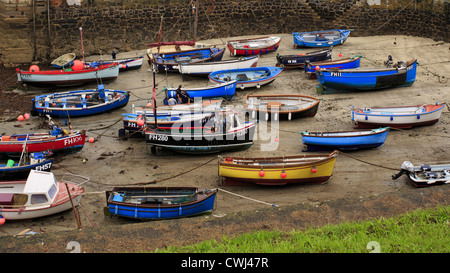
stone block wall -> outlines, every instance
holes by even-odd
[[[194,19],[193,4],[196,0],[16,0],[0,0],[0,47],[0,61],[7,65],[37,61],[46,62],[68,52],[74,52],[81,57],[81,26],[85,54],[109,54],[113,48],[123,51],[147,48],[148,43],[157,42],[161,19],[163,15],[162,41],[193,40]],[[450,5],[449,0],[264,0],[199,0],[197,40],[248,35],[259,35],[339,28],[353,29],[351,36],[384,35],[408,35],[426,37],[446,42],[450,41],[449,29],[450,21]]]

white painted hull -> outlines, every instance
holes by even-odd
[[[208,74],[215,71],[224,70],[238,69],[245,68],[255,67],[259,59],[259,55],[255,57],[245,58],[233,60],[228,60],[217,62],[194,63],[192,64],[183,64],[179,65],[178,69],[181,74]]]
[[[72,204],[68,198],[67,201],[58,205],[54,206],[47,206],[49,205],[41,206],[37,206],[33,208],[17,209],[1,209],[1,215],[7,220],[22,220],[31,219],[48,216],[62,212],[72,209]],[[81,195],[72,198],[75,207],[80,203]]]

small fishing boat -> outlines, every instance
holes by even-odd
[[[74,53],[68,53],[59,57],[51,62],[51,65],[57,68],[60,68],[69,67],[73,65],[73,61],[75,60],[76,56],[76,54]]]
[[[190,104],[164,105],[157,106],[157,124],[163,126],[178,126],[191,124],[192,127],[204,126],[215,115],[215,111],[219,110],[222,102],[222,100],[210,100],[195,101]],[[154,108],[150,106],[136,106],[132,105],[132,113],[122,114],[123,118],[124,130],[132,132],[142,131],[144,126],[156,125],[155,120]],[[143,120],[138,124],[139,119]]]
[[[398,174],[391,176],[394,181],[404,174],[408,176],[409,180],[413,186],[418,187],[425,187],[437,185],[450,184],[450,163],[442,164],[414,164],[408,161],[404,161],[401,166],[401,170]]]
[[[304,68],[305,72],[309,74],[310,74],[311,78],[316,77],[315,73],[316,71],[321,69],[328,70],[347,69],[358,68],[360,67],[360,62],[361,56],[358,55],[354,56],[355,57],[336,60],[332,60],[315,62],[306,62]]]
[[[157,70],[170,71],[174,71],[178,72],[178,68],[180,64],[184,63],[188,63],[209,62],[218,61],[222,60],[223,55],[225,51],[225,48],[207,47],[209,48],[203,48],[195,49],[188,51],[183,51],[175,52],[150,54],[149,59]]]
[[[336,46],[342,44],[346,41],[350,34],[351,30],[339,29],[335,29],[331,30],[316,31],[306,32],[293,32],[293,38],[294,48],[303,47],[323,47]]]
[[[212,62],[192,63],[183,63],[178,66],[179,72],[184,75],[207,75],[214,71],[235,69],[248,68],[252,67],[256,67],[257,63],[259,59],[259,56],[252,56],[248,57],[242,57],[238,59],[234,59],[219,61]]]
[[[320,99],[314,97],[303,95],[247,95],[245,108],[248,113],[251,113],[251,117],[255,119],[276,120],[282,120],[280,119],[289,120],[304,117],[312,117],[316,115],[320,103]]]
[[[282,37],[274,37],[266,36],[264,37],[253,38],[245,39],[231,40],[227,41],[227,46],[229,50],[231,55],[236,56],[243,56],[258,55],[267,54],[270,52],[276,51],[279,47]]]
[[[385,127],[387,126],[392,128],[407,129],[418,126],[432,125],[438,121],[444,108],[445,104],[439,104],[435,104],[408,106],[380,107],[360,108],[352,108],[352,119],[355,128],[374,128]]]
[[[79,151],[83,148],[85,141],[85,131],[77,132],[79,131],[69,132],[60,128],[53,128],[50,132],[40,133],[34,133],[15,135],[3,135],[0,140],[0,154],[13,155],[20,155],[24,149],[29,153],[50,151],[53,153],[71,153]]]
[[[55,179],[54,174],[50,172],[31,170],[27,180],[12,181],[4,181],[0,182],[0,215],[7,220],[17,220],[32,219],[57,214],[72,209],[72,201],[74,207],[79,204],[84,189],[80,186],[71,183],[59,182]]]
[[[17,163],[12,159],[8,159],[7,164],[0,164],[0,180],[8,180],[15,179],[13,180],[25,179],[29,176],[30,170],[46,171],[51,171],[51,168],[53,160],[51,159],[47,159],[47,156],[51,154],[47,152],[38,152],[34,153],[31,153],[21,157]]]
[[[18,68],[16,70],[19,83],[40,87],[63,87],[81,85],[89,83],[97,83],[100,79],[103,83],[113,81],[118,77],[119,71],[119,67],[117,63],[115,63],[104,65],[100,65],[97,67],[86,67],[81,62],[81,65],[74,65],[70,68],[57,70],[45,70],[41,71],[38,69],[29,69],[35,71],[23,71]]]
[[[140,56],[138,57],[133,57],[114,60],[102,60],[90,62],[87,62],[88,65],[92,67],[97,67],[101,65],[111,64],[114,63],[118,63],[119,65],[119,71],[126,71],[135,69],[139,69],[142,65],[143,64],[144,56]]]
[[[34,98],[31,110],[31,115],[47,115],[63,117],[76,117],[100,114],[105,112],[124,107],[127,105],[130,95],[129,91],[125,91],[108,89],[104,89],[104,85],[99,85],[97,89],[72,91],[50,94],[39,95]]]
[[[225,110],[217,111],[214,118],[201,127],[185,127],[177,128],[158,126],[158,128],[152,128],[148,127],[144,129],[146,141],[146,143],[152,146],[171,150],[182,153],[195,154],[207,154],[225,151],[231,151],[247,149],[253,145],[253,140],[256,124],[252,122],[242,122],[238,117],[236,112],[226,108]]]
[[[232,100],[235,94],[237,81],[233,80],[231,81],[226,81],[214,84],[209,86],[203,87],[182,87],[181,90],[186,90],[187,94],[189,94],[190,98],[193,99],[197,98],[201,99],[212,98],[222,98],[226,100]],[[175,98],[177,97],[177,91],[176,93],[177,88],[171,87],[165,88],[166,95],[166,99]]]
[[[345,150],[353,150],[364,149],[377,148],[383,145],[390,129],[388,126],[384,128],[374,129],[370,130],[350,131],[326,132],[300,132],[303,143],[306,149],[303,151],[322,151]]]
[[[241,185],[250,184],[279,186],[289,184],[322,184],[326,182],[331,178],[338,152],[336,151],[328,155],[319,155],[321,154],[292,156],[253,158],[231,157],[223,157],[219,156],[218,162],[219,168],[219,176],[225,178],[225,184],[230,185]]]
[[[267,67],[241,68],[243,69],[224,70],[216,71],[209,74],[209,79],[212,83],[221,84],[232,81],[237,81],[235,86],[241,89],[256,87],[260,88],[261,86],[269,84],[275,80],[280,74],[283,70],[283,68],[266,66]]]
[[[155,220],[188,217],[199,215],[212,212],[217,190],[212,188],[212,190],[192,187],[115,187],[110,191],[106,191],[107,209],[108,214],[114,216],[145,220]]]
[[[406,87],[410,86],[414,83],[416,76],[417,60],[412,60],[406,63],[400,61],[397,65],[375,68],[336,69],[331,70],[323,69],[316,70],[316,76],[320,84],[324,90],[323,92],[330,92],[334,90],[359,91],[377,90],[386,88],[399,87]]]
[[[282,65],[286,68],[303,68],[307,62],[315,62],[322,61],[331,60],[332,56],[332,47],[328,47],[330,48],[318,50],[310,52],[296,54],[288,55],[281,55],[277,54],[276,58],[277,62],[276,66],[280,66]]]

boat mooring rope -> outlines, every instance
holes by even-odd
[[[241,198],[247,199],[253,201],[268,205],[275,207],[279,207],[278,205],[269,203],[267,202],[262,201],[251,198],[241,195],[234,193],[220,188],[216,188],[220,191],[233,195],[237,196]]]

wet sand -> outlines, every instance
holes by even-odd
[[[106,204],[104,191],[118,185],[131,185],[139,182],[162,181],[148,186],[191,186],[211,188],[219,187],[236,194],[283,207],[294,204],[312,204],[347,198],[362,198],[390,193],[405,193],[415,191],[404,176],[394,181],[390,177],[397,172],[383,167],[399,169],[403,161],[424,162],[450,161],[449,109],[445,108],[438,123],[432,126],[420,127],[409,130],[391,130],[384,145],[377,149],[349,152],[353,159],[341,153],[337,160],[332,179],[325,185],[296,185],[284,187],[240,186],[221,186],[216,159],[200,168],[195,168],[213,158],[217,158],[217,154],[196,156],[173,153],[152,155],[143,138],[118,139],[118,131],[122,126],[122,113],[130,112],[132,104],[145,104],[152,96],[152,74],[145,59],[144,64],[139,70],[122,72],[114,82],[106,84],[106,88],[132,91],[130,102],[125,108],[95,116],[71,119],[72,124],[75,130],[87,130],[87,138],[94,137],[99,139],[93,143],[87,142],[81,152],[57,157],[53,170],[57,177],[76,182],[80,179],[68,176],[68,172],[89,177],[89,181],[83,184],[86,192],[81,201],[81,219],[84,227],[103,227],[132,224],[136,221],[104,217],[103,208]],[[238,108],[243,107],[246,94],[302,94],[322,98],[316,117],[279,122],[279,132],[256,131],[256,140],[251,148],[245,151],[231,152],[222,155],[248,156],[252,157],[292,155],[302,154],[300,131],[325,131],[352,130],[350,107],[416,105],[450,101],[450,44],[417,37],[405,36],[374,36],[370,37],[350,37],[344,44],[333,49],[333,59],[337,59],[340,52],[343,58],[362,55],[361,67],[381,66],[390,54],[395,61],[406,61],[417,58],[419,63],[416,80],[413,86],[376,91],[318,95],[316,91],[317,80],[308,78],[302,69],[286,70],[272,83],[259,89],[237,90],[234,100],[224,103]],[[40,219],[6,223],[0,227],[0,236],[17,234],[27,228],[47,232],[77,229],[73,211]],[[256,211],[269,205],[219,191],[212,217],[220,217],[242,211]],[[175,87],[181,84],[185,86],[211,86],[207,78],[183,78],[180,74],[159,72],[157,76],[157,98],[161,104],[164,97],[162,90],[166,86]],[[39,130],[40,118],[32,117],[29,121],[21,122],[15,120],[20,113],[9,113],[0,117],[3,132],[10,134]],[[258,66],[271,66],[276,64],[275,54],[298,54],[316,49],[292,49],[292,34],[282,34],[283,39],[277,52],[261,56]],[[119,53],[118,58],[145,55],[147,49],[133,52]],[[223,46],[222,42],[232,38],[221,38],[201,42]],[[29,87],[27,94],[41,94],[43,90]],[[164,179],[194,168],[197,169],[172,179]],[[263,151],[270,145],[277,148],[271,151]],[[226,50],[224,59],[232,58]],[[364,163],[354,158],[362,159],[373,164]],[[449,200],[449,195],[443,195],[443,199]],[[65,120],[55,119],[63,125]],[[265,141],[268,132],[272,137]],[[274,136],[280,140],[272,143]],[[86,59],[90,60],[98,56],[91,56]],[[81,87],[86,89],[95,85]]]

